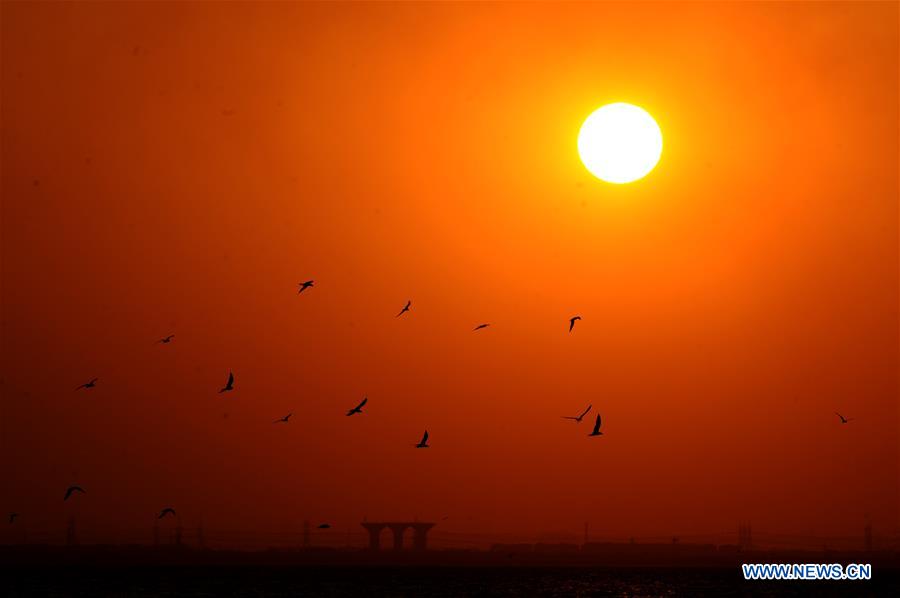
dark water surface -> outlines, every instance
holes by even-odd
[[[739,570],[713,569],[651,569],[484,567],[292,567],[236,566],[190,567],[168,566],[115,568],[90,566],[46,569],[31,567],[1,569],[0,595],[12,597],[23,596],[186,596],[381,596],[404,597],[439,596],[836,596],[900,596],[900,577],[895,570],[879,576],[874,572],[872,581],[808,581],[804,582],[744,581]]]

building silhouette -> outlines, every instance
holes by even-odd
[[[403,539],[404,533],[407,529],[412,528],[414,533],[413,540],[413,549],[419,551],[427,550],[427,532],[437,524],[426,522],[369,522],[365,521],[360,524],[366,529],[369,534],[369,549],[375,551],[380,550],[380,535],[383,529],[387,528],[390,529],[393,535],[393,549],[398,551],[403,549]]]

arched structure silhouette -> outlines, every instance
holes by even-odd
[[[398,551],[403,549],[403,536],[406,529],[412,528],[414,532],[413,543],[414,550],[423,551],[427,549],[427,532],[437,524],[426,522],[363,522],[361,525],[366,529],[369,534],[369,548],[374,551],[380,550],[380,534],[384,528],[390,529],[393,535],[393,549]]]

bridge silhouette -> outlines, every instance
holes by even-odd
[[[404,533],[407,529],[412,528],[414,532],[413,541],[413,546],[414,550],[423,551],[427,549],[427,532],[437,524],[429,522],[363,522],[361,525],[369,532],[369,548],[374,551],[380,550],[380,536],[382,531],[386,528],[390,529],[393,535],[393,550],[403,550],[403,539]]]

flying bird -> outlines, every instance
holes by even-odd
[[[227,382],[225,386],[219,392],[220,394],[224,392],[231,391],[233,390],[234,380],[233,372],[229,372],[229,377]]]
[[[846,424],[851,421],[852,421],[856,418],[846,418],[839,413],[835,412],[835,416],[836,414],[840,419],[841,424]]]
[[[98,379],[99,378],[93,378],[88,382],[79,386],[75,389],[76,391],[82,388],[89,389],[94,388]]]
[[[285,416],[281,418],[274,421],[273,423],[288,423],[289,419],[292,417],[292,413],[290,413]]]
[[[427,443],[429,435],[427,431],[427,429],[424,433],[422,440],[414,447],[417,448],[429,448],[429,445]]]
[[[299,288],[298,293],[299,294],[301,293],[308,288],[310,288],[314,286],[314,280],[309,280],[304,282],[298,283]]]
[[[489,327],[490,325],[489,323],[485,323],[477,326],[472,330],[475,331]]]
[[[362,413],[362,407],[366,405],[367,401],[367,397],[363,397],[365,398],[355,407],[349,410],[346,415],[351,416],[357,413]]]
[[[328,529],[332,527],[330,524],[326,523],[321,523],[323,524],[317,525],[318,529]]]
[[[64,501],[68,500],[73,493],[78,492],[86,494],[85,490],[79,486],[74,485],[67,488],[64,498]]]
[[[19,514],[15,512],[13,512],[9,514],[9,524],[13,524],[18,516],[19,516]]]
[[[407,303],[397,315],[396,317],[400,317],[402,315],[406,312],[410,311],[411,301],[409,299]]]
[[[593,429],[589,436],[598,436],[604,434],[600,432],[601,422],[601,418],[599,414],[596,417],[595,424]]]
[[[581,316],[575,316],[569,319],[569,332],[572,332],[573,328],[574,328],[575,322],[582,319]]]
[[[593,405],[589,405],[579,416],[563,416],[563,419],[570,419],[580,423],[585,415],[591,410],[592,406]]]
[[[163,519],[166,515],[170,514],[174,516],[176,515],[176,513],[174,509],[169,507],[165,507],[160,513],[159,512],[158,519]]]
[[[158,343],[169,344],[175,335],[174,334],[170,334],[163,338],[158,341]]]

